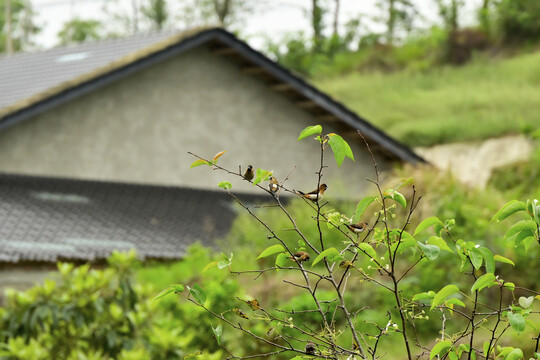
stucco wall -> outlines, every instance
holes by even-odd
[[[55,265],[33,265],[35,266],[22,265],[15,267],[18,265],[0,265],[0,306],[5,305],[5,291],[8,289],[13,289],[21,291],[32,287],[38,284],[42,284],[46,278],[55,280],[59,277]]]
[[[295,141],[299,133],[306,126],[316,124],[311,115],[298,107],[280,93],[273,92],[257,78],[242,73],[238,65],[224,58],[210,54],[207,48],[198,48],[75,100],[0,133],[0,172],[169,185],[178,185],[202,188],[216,188],[216,183],[232,178],[205,167],[188,169],[193,159],[187,151],[209,157],[221,150],[229,150],[220,163],[235,170],[248,164],[274,171],[279,181],[297,164],[289,182],[290,187],[311,190],[316,182],[315,172],[319,163],[318,144],[312,140]],[[362,145],[352,144],[356,162],[346,161],[338,171],[331,152],[325,156],[330,167],[326,171],[325,180],[334,194],[356,194],[369,184],[362,180],[373,175],[371,163]],[[252,187],[244,181],[232,185],[239,191],[253,191]],[[323,124],[326,133],[334,130]],[[385,168],[384,162],[379,160],[380,165]]]

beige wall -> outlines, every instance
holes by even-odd
[[[291,101],[279,93],[273,92],[257,78],[242,73],[237,64],[224,58],[209,54],[207,48],[199,48],[157,65],[6,130],[0,133],[0,168],[2,172],[155,184],[176,185],[215,189],[218,181],[235,179],[206,167],[188,168],[193,159],[187,151],[209,157],[221,150],[227,150],[220,163],[235,170],[248,164],[274,171],[279,181],[297,164],[296,168],[289,180],[289,187],[311,190],[316,182],[315,172],[319,163],[318,144],[311,140],[295,141],[303,127],[315,124],[311,115],[295,106]],[[352,144],[356,162],[347,161],[338,169],[329,150],[325,156],[329,165],[324,179],[329,185],[329,192],[356,194],[368,185],[364,179],[373,175],[373,168],[362,145]],[[232,185],[238,191],[252,191],[252,187],[243,181]],[[329,126],[322,124],[325,132],[333,131]]]

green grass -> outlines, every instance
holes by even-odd
[[[378,73],[355,73],[331,79],[322,79],[315,82],[321,89],[397,139],[411,146],[423,146],[460,141],[480,140],[501,135],[526,131],[540,127],[540,51],[507,59],[490,60],[478,59],[463,67],[442,67],[423,72],[406,71],[388,74]]]

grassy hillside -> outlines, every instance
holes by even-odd
[[[491,60],[479,59],[461,68],[446,67],[423,72],[401,72],[388,74],[376,73],[356,73],[337,78],[315,81],[316,85],[391,135],[411,146],[426,146],[441,143],[483,139],[540,128],[540,51],[508,59]]]

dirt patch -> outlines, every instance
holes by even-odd
[[[493,170],[499,167],[523,161],[527,161],[530,157],[533,150],[533,142],[524,135],[514,135],[491,139],[483,142],[467,143],[456,143],[436,146],[428,148],[415,148],[415,151],[433,165],[442,170],[448,170],[459,180],[465,184],[476,187],[485,188],[492,174]]]

